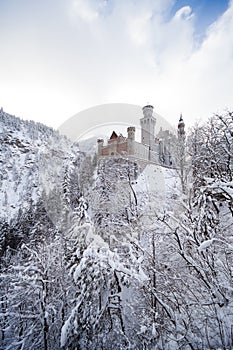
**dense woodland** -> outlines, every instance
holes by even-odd
[[[31,122],[25,122],[0,110],[0,117],[0,335],[0,349],[76,350],[113,349],[163,350],[184,349],[232,349],[233,339],[233,112],[212,116],[207,122],[193,127],[183,139],[174,144],[175,168],[166,170],[170,180],[165,180],[165,191],[151,192],[138,163],[127,159],[119,158],[97,161],[96,156],[86,155],[74,144],[50,128]],[[156,182],[156,174],[152,180]]]

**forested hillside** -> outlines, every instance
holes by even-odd
[[[0,349],[36,349],[40,350],[111,349],[165,350],[182,349],[231,349],[233,337],[233,236],[233,116],[230,112],[222,116],[215,116],[203,125],[194,127],[182,142],[174,146],[177,168],[171,169],[151,164],[143,170],[138,162],[123,158],[101,159],[80,152],[78,146],[56,132],[42,125],[23,121],[0,111],[1,164],[0,176]]]

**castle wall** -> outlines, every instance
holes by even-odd
[[[142,159],[150,160],[149,159],[149,146],[145,145],[142,144],[135,141],[134,142],[134,155],[139,158]]]
[[[159,156],[159,152],[158,148],[155,152],[155,147],[154,150],[150,150],[150,155],[149,160],[155,163],[159,163],[160,161]]]
[[[98,153],[99,156],[123,155],[127,154],[128,147],[127,143],[128,142],[124,140],[123,142],[113,141],[109,142],[108,145],[104,146],[103,145]]]
[[[119,155],[124,156],[131,156],[147,161],[153,162],[158,164],[167,165],[172,165],[172,159],[171,155],[170,150],[168,150],[164,143],[164,140],[162,140],[157,143],[155,142],[152,148],[152,150],[148,145],[144,145],[131,139],[125,139],[121,141],[117,140],[112,140],[105,146],[99,144],[98,153],[98,157],[105,156],[115,156]]]
[[[119,142],[117,145],[117,153],[123,155],[121,154],[126,154],[128,151],[128,145],[127,141],[123,141],[125,142]]]
[[[135,143],[137,143],[133,140],[128,138],[127,141],[127,151],[128,155],[135,155]]]
[[[102,154],[100,155],[104,156],[108,156],[109,154],[109,147],[107,146],[103,146],[102,150]]]

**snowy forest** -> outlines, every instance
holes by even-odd
[[[233,346],[233,111],[213,116],[207,121],[196,125],[186,133],[185,139],[179,140],[174,144],[174,166],[170,168],[153,165],[142,168],[139,162],[122,157],[98,160],[96,154],[90,155],[80,151],[79,146],[52,129],[40,124],[22,120],[8,114],[0,109],[0,350],[37,350],[117,350],[124,349],[153,350],[174,350],[178,349],[203,350],[231,350]]]

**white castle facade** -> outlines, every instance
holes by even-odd
[[[177,138],[171,131],[161,129],[157,135],[155,135],[156,118],[153,115],[153,105],[147,105],[142,108],[143,116],[140,120],[141,132],[141,142],[137,142],[135,139],[135,127],[131,126],[127,128],[127,138],[122,135],[117,135],[114,130],[106,145],[104,143],[104,139],[98,139],[98,157],[123,156],[133,157],[138,159],[163,165],[172,166],[173,162],[172,158],[173,148],[176,142]],[[178,126],[178,138],[184,138],[185,134],[184,128],[185,126],[181,114]]]

